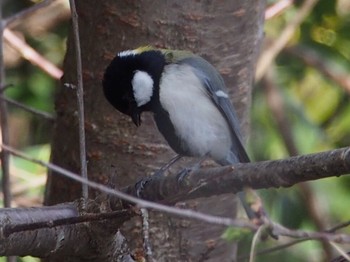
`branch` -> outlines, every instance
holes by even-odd
[[[41,2],[32,6],[9,17],[4,20],[4,25],[5,27],[9,26],[14,22],[17,20],[25,17],[32,14],[33,13],[46,6],[47,6],[53,2],[55,1],[53,0],[45,0]]]
[[[280,160],[258,162],[256,163],[238,163],[234,166],[229,166],[203,169],[191,170],[185,175],[181,172],[179,181],[179,176],[155,176],[145,179],[134,185],[129,186],[120,191],[111,188],[92,181],[87,180],[78,175],[53,164],[32,158],[6,145],[0,145],[3,149],[15,155],[46,167],[56,172],[90,187],[115,197],[118,203],[120,199],[137,205],[144,208],[149,208],[175,215],[222,225],[255,228],[250,223],[245,224],[231,219],[211,216],[187,210],[183,210],[166,206],[148,201],[149,200],[170,204],[191,199],[229,193],[235,193],[241,191],[246,187],[250,187],[255,189],[270,188],[289,187],[297,183],[331,177],[344,175],[350,172],[350,147],[314,154],[298,156]],[[142,191],[140,191],[140,182],[142,185]],[[140,199],[133,196],[139,196],[144,199]]]
[[[120,244],[113,241],[117,236],[117,232],[123,222],[130,218],[130,211],[122,210],[114,212],[104,213],[100,213],[101,205],[97,206],[97,202],[91,201],[86,210],[99,213],[94,213],[80,214],[81,206],[78,201],[71,203],[67,203],[49,207],[29,208],[22,208],[0,209],[0,255],[17,255],[21,256],[30,255],[39,257],[56,256],[62,256],[65,254],[73,254],[76,256],[90,256],[92,252],[98,253],[100,250],[92,250],[97,237],[104,238],[106,242],[111,239],[109,247],[114,247],[110,250],[121,250]],[[98,230],[100,234],[97,236],[92,232]],[[106,230],[101,232],[101,227]]]
[[[4,38],[13,48],[19,52],[22,56],[33,64],[37,66],[42,70],[55,79],[59,79],[62,77],[63,73],[61,69],[60,69],[51,62],[49,61],[30,46],[22,39],[18,37],[15,33],[9,29],[4,29]]]
[[[276,124],[285,146],[290,156],[294,156],[299,155],[291,130],[292,130],[288,115],[286,113],[287,111],[285,107],[284,100],[276,84],[273,80],[273,76],[274,71],[270,68],[262,79],[262,87],[264,91],[269,109],[274,117]],[[319,208],[316,201],[314,196],[312,187],[307,183],[300,183],[299,186],[306,207],[309,215],[312,220],[315,224],[318,231],[321,231],[325,229],[323,218],[319,211]],[[332,251],[328,241],[322,241],[323,248],[328,261],[332,258]]]
[[[152,197],[166,203],[175,202],[175,200],[185,200],[196,197],[209,196],[242,190],[243,186],[250,186],[254,188],[263,188],[285,186],[290,186],[297,182],[341,175],[350,171],[350,147],[311,155],[294,157],[285,160],[269,161],[231,166],[190,171],[187,175],[181,174],[179,183],[178,177],[173,176],[153,177],[144,182],[142,193],[145,198],[150,198],[148,191],[152,188],[159,191]],[[136,198],[100,184],[86,180],[80,176],[55,165],[31,158],[7,146],[2,145],[3,149],[13,154],[47,167],[70,178],[113,196],[109,205],[113,208],[111,204],[115,204],[116,196],[126,201],[134,203],[142,207],[150,208],[177,216],[200,220],[227,226],[233,226],[241,228],[247,228],[253,231],[257,230],[257,226],[247,221],[211,216],[188,210],[166,206]],[[31,230],[30,235],[42,240],[46,233],[51,235],[46,239],[48,243],[57,242],[56,237],[70,235],[69,239],[74,242],[78,239],[84,239],[87,229],[86,225],[82,224],[83,218],[61,218],[52,223],[43,211],[46,207],[36,209],[41,211],[37,214],[45,214],[45,220],[36,222],[30,226],[22,225],[16,230],[12,227],[0,230],[6,234],[0,235],[0,242],[6,242],[15,243],[17,239],[10,239],[18,237],[18,230]],[[280,225],[267,221],[265,225],[277,235],[282,235],[297,238],[306,238],[338,242],[350,242],[350,236],[331,232],[312,232],[297,230],[289,230]],[[80,231],[71,231],[75,228],[71,224],[64,227],[59,227],[52,231],[41,231],[43,227],[59,226],[68,222],[77,223]],[[73,251],[66,244],[65,249],[55,250],[59,254]],[[109,220],[109,222],[102,225],[96,224],[97,230],[101,230],[113,220]],[[133,188],[138,188],[139,183],[124,189],[129,191]],[[89,221],[102,217],[93,216],[85,218]],[[167,187],[171,182],[174,189],[171,193]],[[121,213],[123,219],[133,214]],[[109,231],[114,236],[108,236],[114,240],[115,232]],[[42,228],[34,231],[34,226]],[[106,214],[103,219],[112,217]],[[76,235],[71,232],[84,232]],[[7,239],[4,235],[12,233]],[[76,216],[77,212],[73,212],[72,217]],[[31,219],[34,215],[26,215]],[[83,248],[79,240],[79,248]],[[6,223],[0,221],[0,226]],[[16,213],[18,210],[9,209]],[[37,255],[36,251],[30,255]],[[16,214],[15,217],[23,217]],[[32,208],[30,212],[35,212]],[[60,211],[55,214],[60,215]]]
[[[166,206],[161,204],[155,203],[132,196],[124,192],[117,190],[111,188],[93,181],[89,181],[74,173],[56,165],[39,160],[28,156],[6,145],[0,145],[2,149],[9,152],[14,155],[48,168],[49,169],[75,181],[79,182],[114,197],[112,203],[113,201],[113,206],[110,207],[116,210],[120,209],[120,203],[119,198],[127,202],[135,204],[141,208],[151,208],[158,211],[181,217],[198,220],[210,223],[226,226],[232,226],[241,228],[256,229],[256,225],[253,224],[244,220],[219,217],[220,216],[214,216],[190,210],[184,210],[180,208]]]
[[[267,8],[265,12],[265,20],[268,20],[278,15],[293,4],[293,0],[280,0]]]
[[[305,238],[300,238],[287,243],[275,246],[271,248],[264,249],[257,251],[255,255],[257,256],[266,254],[282,250],[294,245],[310,240],[312,240],[312,238],[308,237],[303,237]],[[347,222],[342,223],[331,228],[327,230],[326,230],[322,232],[329,233],[333,233],[339,229],[346,227],[350,225],[350,221],[345,221]],[[242,261],[247,259],[249,258],[249,254],[245,255],[242,255],[237,258],[238,261]]]
[[[27,106],[22,103],[16,101],[12,99],[6,97],[2,95],[0,95],[0,99],[2,99],[6,101],[6,102],[24,110],[28,112],[43,118],[47,120],[51,121],[55,120],[55,117],[53,115],[43,111]]]
[[[313,67],[326,77],[333,81],[334,83],[338,85],[350,94],[350,76],[346,73],[341,73],[336,69],[328,64],[315,50],[305,47],[297,46],[289,47],[285,49],[286,53],[290,54],[298,58],[303,61],[307,65]]]
[[[230,166],[202,169],[198,169],[193,171],[189,170],[186,175],[180,174],[180,176],[155,176],[147,178],[140,182],[142,186],[142,190],[140,193],[140,187],[133,185],[122,190],[131,195],[141,195],[143,199],[170,204],[180,201],[228,193],[236,193],[243,190],[246,186],[254,189],[288,187],[301,182],[343,175],[350,173],[350,147],[314,154],[298,156],[280,160],[266,161],[254,163],[238,163],[234,166]]]
[[[313,7],[319,0],[304,0],[303,4],[296,14],[292,21],[291,20],[281,33],[279,38],[266,50],[261,55],[257,64],[256,74],[255,77],[256,81],[259,81],[266,72],[266,71],[270,66],[276,57],[287,44],[290,39],[293,35],[299,25],[303,22],[306,17],[311,11]]]
[[[71,13],[72,17],[73,35],[74,42],[75,46],[75,50],[77,71],[77,91],[78,109],[79,131],[79,146],[81,171],[81,175],[84,179],[88,180],[87,168],[86,157],[85,132],[85,127],[84,104],[84,93],[83,86],[82,67],[81,54],[79,34],[78,15],[76,9],[74,0],[70,0]],[[82,194],[84,199],[88,200],[88,187],[86,184],[82,184]]]
[[[2,189],[4,197],[4,207],[10,207],[12,198],[11,193],[10,176],[10,172],[9,153],[2,150],[0,158],[1,158],[2,182]],[[4,22],[2,16],[3,11],[2,8],[2,3],[0,3],[0,95],[4,95],[4,92],[6,88],[5,75],[5,69],[3,51],[3,44],[4,44],[3,40],[4,36]],[[10,139],[9,136],[8,113],[7,105],[4,100],[0,99],[0,115],[1,143],[8,144]]]

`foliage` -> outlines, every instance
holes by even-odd
[[[276,59],[274,67],[273,82],[277,84],[278,90],[284,101],[284,112],[289,121],[295,144],[300,154],[311,153],[348,146],[350,139],[350,101],[349,97],[350,89],[345,90],[336,82],[327,77],[319,68],[308,65],[298,57],[284,50]],[[347,219],[350,215],[347,209],[349,196],[349,177],[342,177],[313,182],[309,186],[314,199],[305,198],[305,193],[303,187],[296,186],[291,189],[269,190],[262,191],[265,202],[272,217],[287,227],[317,230],[312,212],[307,205],[313,205],[324,224],[325,229]],[[288,48],[302,47],[316,54],[328,69],[345,76],[349,69],[350,54],[349,49],[350,34],[348,29],[350,25],[350,5],[344,1],[319,1],[315,7],[295,33],[293,38],[289,43]],[[284,158],[289,156],[288,150],[268,104],[261,83],[257,83],[253,94],[250,148],[255,161],[273,159]],[[279,252],[272,255],[262,256],[255,261],[322,261],[325,255],[319,242],[311,241],[289,248],[283,252]],[[266,37],[270,42],[278,38],[281,32],[298,10],[298,6],[285,10],[281,15],[266,22]],[[271,246],[277,244],[272,240]]]

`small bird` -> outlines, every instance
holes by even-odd
[[[131,117],[136,126],[141,126],[141,113],[145,111],[152,111],[157,127],[173,150],[181,156],[202,157],[209,157],[221,165],[229,165],[239,162],[249,162],[249,158],[242,144],[239,122],[234,109],[230,101],[223,79],[214,67],[204,59],[188,51],[157,49],[150,47],[141,47],[134,50],[129,50],[118,53],[106,69],[103,80],[104,95],[111,105],[121,112]]]
[[[148,46],[126,51],[119,52],[106,69],[103,80],[103,89],[105,97],[113,107],[130,117],[136,126],[141,126],[141,112],[152,111],[157,127],[172,149],[180,156],[187,156],[204,158],[209,157],[221,165],[230,165],[240,162],[250,162],[242,143],[238,118],[229,98],[224,81],[215,68],[206,60],[188,51],[157,49]],[[238,193],[249,219],[260,217],[245,201],[244,192]],[[176,157],[168,163],[167,167],[180,158]]]

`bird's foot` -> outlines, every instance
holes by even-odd
[[[136,195],[138,198],[142,198],[143,197],[142,194],[147,183],[152,180],[152,175],[151,177],[147,177],[143,178],[136,183],[135,185],[135,189]]]
[[[182,184],[186,183],[186,179],[187,175],[193,170],[190,168],[185,168],[181,170],[177,175],[177,183],[180,185],[184,185]]]

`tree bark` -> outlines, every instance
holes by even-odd
[[[103,183],[108,182],[112,177],[119,187],[124,187],[152,173],[175,155],[166,144],[154,125],[151,115],[144,115],[142,127],[136,129],[128,118],[115,111],[106,101],[102,93],[101,81],[104,70],[117,51],[134,48],[143,45],[151,45],[164,48],[191,50],[209,60],[223,76],[237,110],[245,135],[248,130],[248,119],[250,100],[250,89],[254,74],[254,68],[263,34],[264,0],[247,1],[243,0],[211,2],[203,1],[122,1],[108,0],[102,1],[76,0],[79,19],[84,84],[85,122],[89,179]],[[211,226],[168,217],[159,213],[151,213],[150,226],[150,235],[154,258],[159,261],[232,261],[234,254],[232,244],[228,244],[219,238],[225,228]],[[79,172],[78,124],[76,110],[76,93],[62,86],[56,98],[57,121],[52,144],[52,162],[74,172]],[[45,204],[50,205],[70,201],[81,196],[81,186],[51,172],[49,176],[46,191]],[[235,216],[236,211],[234,194],[225,196],[186,202],[187,207],[218,215]],[[140,218],[136,218],[126,223],[122,231],[128,240],[131,253],[136,254],[142,249],[142,234]],[[76,83],[75,59],[72,41],[73,37],[69,36],[62,83]],[[91,192],[91,197],[95,196],[96,192]],[[179,165],[186,166],[184,161]]]

